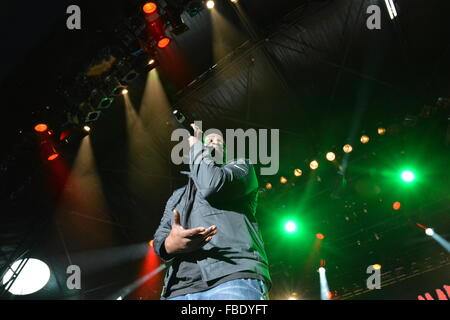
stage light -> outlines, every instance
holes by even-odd
[[[293,292],[290,296],[289,294],[288,300],[298,300],[298,296],[296,292]]]
[[[50,155],[47,159],[47,160],[52,161],[59,157],[59,154],[58,153],[54,153]]]
[[[384,135],[386,133],[386,129],[382,127],[379,127],[377,130],[378,134],[380,135]]]
[[[128,94],[128,90],[126,88],[121,91],[122,95],[124,95]]]
[[[144,6],[145,10],[143,11],[145,12],[144,19],[145,17],[146,30],[149,40],[156,43],[159,48],[164,48],[170,43],[170,39],[165,36],[165,31],[167,26],[166,22],[156,9],[158,7],[154,3],[150,5],[151,1]]]
[[[316,170],[319,166],[319,163],[315,160],[314,160],[310,162],[310,167],[312,170]]]
[[[101,115],[101,111],[99,110],[95,110],[97,111],[92,111],[87,114],[85,120],[86,123],[91,122],[97,121],[100,117]]]
[[[320,240],[323,240],[325,238],[323,234],[319,233],[317,235],[316,233],[316,238]]]
[[[401,203],[398,201],[397,201],[393,203],[393,209],[395,210],[399,210],[401,207]]]
[[[13,283],[8,289],[9,292],[14,295],[26,295],[31,294],[40,290],[47,284],[50,278],[50,269],[45,263],[37,259],[29,258],[31,259],[21,259],[14,262],[7,270],[3,277],[3,285],[6,285],[16,273],[17,275]]]
[[[326,271],[324,267],[320,267],[318,270],[320,277],[320,290],[321,300],[328,300],[331,298],[329,294],[330,292],[326,276]]]
[[[269,189],[267,190],[272,189],[272,184],[271,183],[267,183],[265,187],[267,188],[265,189]]]
[[[136,69],[138,73],[147,73],[154,69],[158,64],[156,58],[152,56],[148,56],[144,54],[139,57],[135,63],[135,69]]]
[[[197,0],[193,0],[188,3],[186,10],[191,17],[193,17],[197,15],[198,13],[204,9],[203,1]]]
[[[89,132],[90,132],[91,128],[89,126],[85,125],[83,128],[84,131]]]
[[[350,144],[346,144],[345,146],[344,144],[343,150],[345,153],[349,153],[352,152],[353,149],[351,145]]]
[[[159,48],[163,48],[167,47],[170,43],[170,39],[166,37],[163,37],[165,38],[160,39],[157,44]]]
[[[334,161],[336,157],[334,153],[332,152],[328,152],[326,155],[326,159],[329,161]]]
[[[408,170],[406,170],[402,172],[401,175],[402,180],[408,183],[413,181],[415,179],[415,175],[412,171]]]
[[[294,171],[294,175],[297,176],[297,177],[302,175],[302,170],[300,169],[295,169]]]
[[[367,135],[362,135],[360,139],[361,143],[365,144],[368,143],[370,139],[369,138]]]
[[[437,242],[449,253],[450,253],[450,244],[445,238],[438,234],[431,228],[425,228],[425,232],[427,235],[432,237]]]
[[[106,109],[110,107],[113,102],[113,99],[105,97],[106,98],[101,99],[101,100],[98,105],[97,108],[98,109]]]
[[[37,124],[34,128],[35,131],[38,132],[43,132],[47,131],[48,127],[46,124],[44,124],[40,123],[42,124]]]
[[[47,140],[44,140],[40,142],[40,148],[43,159],[50,161],[54,160],[59,157],[59,155],[57,151],[55,149],[51,141]]]
[[[373,267],[374,270],[380,270],[381,269],[381,265],[379,264],[374,264]]]
[[[125,90],[125,86],[121,85],[120,85],[116,87],[112,90],[112,95],[115,96],[119,96],[122,92],[124,88]]]
[[[153,239],[149,241],[149,246],[152,247],[153,247],[154,241]]]
[[[151,2],[148,2],[143,5],[143,9],[144,13],[149,14],[150,14],[154,13],[157,9],[157,5],[155,3]]]
[[[392,0],[385,0],[385,3],[389,13],[389,15],[392,21],[396,16],[397,18],[397,13],[395,5]]]
[[[189,30],[189,27],[184,23],[182,18],[181,16],[182,14],[185,10],[189,12],[186,7],[186,6],[181,7],[176,5],[175,3],[171,3],[169,2],[167,6],[165,8],[166,15],[165,15],[168,21],[172,27],[172,33],[176,35],[179,35]],[[203,7],[202,3],[200,3],[200,7],[204,8]],[[192,3],[192,1],[189,2]]]
[[[95,88],[90,92],[89,97],[89,102],[94,108],[98,108],[102,104],[106,106],[107,103],[106,103],[105,99],[107,99],[108,94],[104,93],[102,89]]]
[[[106,77],[105,78],[103,82],[103,89],[106,95],[106,96],[110,96],[115,91],[117,87],[121,86],[121,84],[118,78],[114,75],[110,75]]]
[[[295,222],[293,221],[288,221],[287,223],[286,221],[285,227],[285,231],[289,233],[292,233],[296,231],[297,230],[297,226]]]
[[[239,1],[237,0],[229,0],[233,3],[237,3]]]
[[[284,184],[288,181],[283,175],[280,179],[280,181],[283,185]]]
[[[207,8],[209,9],[213,9],[215,5],[214,1],[212,0],[208,0],[206,3]]]

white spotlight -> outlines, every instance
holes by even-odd
[[[129,92],[128,91],[125,87],[125,89],[123,89],[121,93],[124,95],[125,95]]]
[[[397,18],[397,13],[395,5],[392,0],[385,0],[385,3],[391,19],[392,21],[396,16]]]
[[[212,0],[208,0],[206,3],[207,8],[209,9],[213,9],[215,5],[214,1]]]
[[[297,294],[298,293],[294,292],[290,295],[289,294],[288,300],[298,300]]]
[[[3,285],[6,285],[10,281],[14,274],[18,272],[17,277],[7,291],[15,295],[27,295],[38,291],[46,285],[50,278],[50,269],[45,263],[37,259],[31,259],[31,258],[26,261],[22,259],[15,261],[8,270],[3,277]]]
[[[426,235],[431,236],[435,235],[434,234],[434,230],[431,228],[427,228],[425,231]]]
[[[87,132],[88,132],[92,129],[88,126],[86,125],[82,128]]]
[[[320,290],[321,300],[328,300],[330,299],[329,292],[330,292],[326,276],[325,269],[324,267],[320,267],[318,270],[320,278]]]

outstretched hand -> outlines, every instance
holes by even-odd
[[[200,248],[210,241],[217,232],[217,227],[214,225],[208,228],[200,227],[188,229],[183,228],[180,222],[180,214],[177,210],[173,210],[174,220],[171,231],[166,239],[164,244],[167,254],[184,253],[191,252],[196,250]]]

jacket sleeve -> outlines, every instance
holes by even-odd
[[[222,198],[231,199],[244,196],[258,188],[258,183],[253,165],[247,160],[235,161],[222,166],[217,165],[209,154],[209,150],[198,141],[190,148],[190,168],[191,176],[200,194],[206,199],[216,198],[216,196]]]
[[[163,216],[153,238],[153,247],[155,252],[164,262],[169,263],[174,259],[175,255],[169,255],[166,251],[164,245],[165,240],[169,234],[172,227],[173,215],[172,211],[174,206],[174,195],[172,195],[167,202],[164,212]]]

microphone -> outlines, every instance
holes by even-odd
[[[190,135],[194,136],[194,131],[190,124],[193,123],[192,119],[189,118],[183,114],[180,110],[176,109],[173,112],[173,114],[175,118],[180,125],[180,126],[189,131]]]

